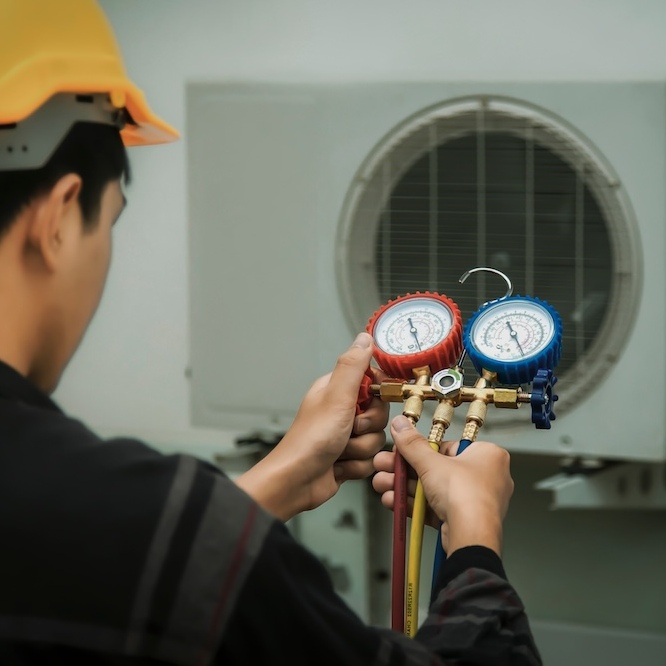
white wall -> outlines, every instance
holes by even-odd
[[[338,81],[440,79],[512,80],[666,79],[666,4],[660,0],[502,0],[469,0],[463,3],[451,0],[187,0],[101,0],[116,32],[130,76],[143,89],[153,109],[181,130],[185,127],[184,85],[189,80]],[[176,144],[131,150],[136,182],[128,190],[129,205],[116,231],[113,264],[106,292],[95,321],[55,395],[62,406],[95,425],[116,430],[186,430],[189,424],[189,385],[184,373],[188,364],[188,292],[186,159],[185,138]]]

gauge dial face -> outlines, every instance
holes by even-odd
[[[427,298],[411,298],[397,303],[388,309],[377,319],[373,332],[376,344],[384,352],[395,355],[404,355],[416,353],[429,349],[439,344],[447,337],[451,330],[454,322],[451,310],[439,300]]]
[[[476,350],[487,357],[500,361],[512,362],[531,358],[545,349],[551,342],[555,334],[555,324],[550,313],[537,303],[525,300],[510,300],[490,306],[478,316],[470,332],[470,340]]]

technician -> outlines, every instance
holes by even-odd
[[[293,538],[283,522],[330,499],[344,481],[372,476],[384,503],[392,507],[393,454],[383,450],[389,408],[376,398],[363,415],[354,415],[359,388],[373,353],[371,337],[362,332],[338,360],[331,373],[317,380],[305,396],[289,431],[275,449],[234,483],[217,468],[188,455],[162,455],[147,443],[123,438],[104,441],[82,423],[61,410],[50,398],[100,302],[110,261],[112,229],[123,210],[130,170],[125,147],[175,141],[178,133],[151,111],[139,89],[128,79],[110,26],[95,0],[0,0],[0,425],[0,665],[239,664],[368,664],[511,664],[528,666],[541,663],[521,600],[507,580],[500,560],[503,521],[513,489],[507,452],[491,443],[477,442],[457,458],[452,443],[444,456],[432,451],[422,436],[401,416],[391,422],[394,443],[422,480],[434,524],[444,521],[443,538],[449,557],[441,568],[430,612],[415,638],[367,625],[337,596],[321,562]]]

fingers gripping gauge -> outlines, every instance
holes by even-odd
[[[413,379],[412,369],[429,365],[431,373],[454,365],[462,351],[462,318],[458,306],[446,296],[433,292],[416,292],[391,300],[374,313],[365,328],[373,337],[375,344],[374,358],[381,369],[393,377],[408,380]]]
[[[463,333],[463,342],[468,355],[478,373],[484,369],[496,373],[499,382],[506,384],[519,384],[531,382],[540,368],[553,369],[559,362],[561,351],[562,325],[559,315],[548,303],[533,297],[516,295],[489,302],[477,310],[468,321]]]

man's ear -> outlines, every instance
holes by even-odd
[[[80,176],[73,173],[69,173],[59,179],[51,189],[36,202],[36,209],[30,227],[28,239],[32,254],[37,254],[46,269],[51,271],[55,269],[66,248],[66,242],[71,235],[81,232],[81,211],[78,198],[82,187],[82,180]]]

